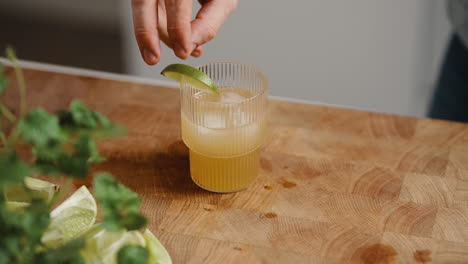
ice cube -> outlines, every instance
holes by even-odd
[[[202,116],[202,118],[203,126],[209,128],[216,128],[214,129],[226,128],[226,117],[222,115],[219,114],[221,113],[211,112],[205,112]]]
[[[220,96],[220,102],[223,103],[238,103],[246,99],[248,99],[247,98],[238,93],[237,93],[233,91],[223,91]]]

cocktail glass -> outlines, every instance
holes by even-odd
[[[265,139],[267,131],[267,78],[261,71],[249,65],[227,62],[205,64],[197,68],[210,76],[220,90],[219,94],[207,91],[200,91],[181,79],[181,124],[183,140],[190,150],[190,169],[191,177],[198,186],[209,191],[222,193],[239,191],[246,188],[253,183],[259,172],[260,149]]]

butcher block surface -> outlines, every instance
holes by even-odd
[[[316,105],[270,100],[269,122],[270,132],[261,155],[261,172],[254,184],[245,191],[227,194],[215,194],[200,189],[190,179],[188,152],[180,137],[179,89],[140,83],[34,70],[26,70],[25,75],[28,87],[28,99],[30,107],[41,106],[52,112],[66,107],[72,99],[78,99],[127,127],[130,132],[125,136],[100,142],[101,153],[108,157],[108,161],[95,167],[92,171],[110,171],[120,181],[143,196],[142,210],[150,220],[149,227],[167,248],[175,263],[431,263],[468,263],[468,124],[399,116]],[[18,92],[11,90],[1,99],[11,106],[17,102]],[[7,74],[13,76],[12,68],[7,68]]]

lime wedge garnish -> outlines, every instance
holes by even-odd
[[[154,263],[161,264],[170,264],[173,262],[172,261],[169,254],[162,244],[161,243],[154,235],[149,229],[146,229],[143,235],[146,241],[146,247],[149,251],[149,263],[154,264]]]
[[[82,234],[86,242],[85,248],[81,249],[81,254],[86,263],[101,263],[112,264],[117,263],[117,256],[119,251],[123,246],[130,245],[142,246],[147,248],[149,252],[148,264],[172,264],[172,261],[167,251],[157,238],[147,228],[143,234],[139,231],[126,231],[110,232],[104,229],[101,224],[96,224],[83,234]]]
[[[86,263],[101,263],[112,264],[117,263],[117,254],[122,247],[126,245],[132,245],[146,247],[146,242],[144,236],[138,231],[126,231],[112,232],[105,230],[99,223],[87,231],[84,235],[86,242],[85,248],[81,250],[81,254]]]
[[[51,223],[42,238],[42,242],[47,246],[53,247],[57,247],[74,238],[81,233],[86,231],[94,224],[97,213],[97,206],[94,198],[86,187],[82,186],[66,200],[53,210],[50,215],[51,219]]]
[[[164,68],[161,74],[168,78],[172,79],[180,83],[183,80],[195,88],[200,90],[212,92],[218,94],[219,90],[213,81],[208,75],[201,71],[189,65],[183,64],[171,64]]]
[[[5,197],[7,201],[19,202],[30,203],[32,199],[42,199],[48,203],[49,203],[57,192],[59,188],[58,186],[52,183],[34,178],[30,177],[25,177],[24,184],[20,184],[9,186],[5,191]]]

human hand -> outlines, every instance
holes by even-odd
[[[173,49],[176,56],[182,59],[186,59],[190,56],[199,57],[203,54],[203,49],[202,45],[214,38],[222,25],[229,15],[234,11],[237,6],[237,0],[199,0],[201,7],[194,20],[191,19],[192,13],[192,0],[132,0],[132,10],[135,36],[142,56],[145,62],[150,65],[157,64],[161,57],[161,50],[160,41],[164,42],[169,48]]]

